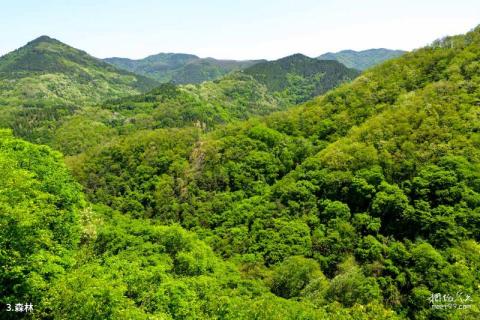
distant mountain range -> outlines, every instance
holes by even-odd
[[[300,54],[296,54],[278,60],[261,62],[242,70],[231,72],[214,81],[205,81],[200,84],[177,85],[166,83],[147,93],[109,101],[105,101],[102,105],[102,111],[95,112],[93,119],[106,112],[112,112],[112,122],[117,126],[126,128],[149,129],[155,128],[184,127],[194,124],[206,130],[210,130],[218,124],[222,124],[237,120],[243,120],[253,116],[266,115],[273,112],[284,110],[298,103],[304,102],[316,95],[322,94],[330,89],[354,78],[358,75],[360,71],[348,68],[336,61],[324,61],[307,57]],[[70,153],[78,147],[61,150]],[[92,122],[95,120],[86,120],[83,122]]]
[[[269,66],[268,61],[263,59],[257,60],[222,60],[211,58],[201,58],[195,55],[182,53],[161,53],[136,60],[116,57],[103,59],[104,61],[124,70],[128,71],[151,78],[163,83],[168,82],[172,82],[178,84],[199,83],[210,80],[215,80],[234,70],[244,70],[258,64],[265,66]],[[335,53],[326,53],[318,57],[319,60],[335,60],[352,69],[363,70],[389,59],[402,55],[406,51],[383,49],[369,49],[371,50],[360,51],[346,50]],[[314,59],[310,59],[310,64],[314,64]]]
[[[205,81],[217,79],[231,71],[244,69],[264,60],[247,60],[243,61],[231,60],[220,60],[212,58],[201,58],[195,55],[179,53],[161,53],[138,60],[134,60],[125,58],[108,58],[103,60],[122,69],[152,78],[161,82],[172,82],[177,84],[198,83]]]
[[[122,58],[110,58],[103,61],[48,36],[42,36],[28,43],[24,46],[0,58],[0,87],[2,91],[0,98],[0,105],[24,103],[31,101],[47,101],[59,103],[72,102],[76,104],[95,103],[149,91],[163,82],[171,82],[179,84],[196,83],[217,79],[233,71],[240,71],[268,89],[268,93],[274,93],[283,100],[292,103],[300,103],[316,95],[321,94],[345,81],[351,80],[359,74],[358,70],[350,69],[336,61],[325,61],[308,57],[301,54],[296,54],[273,61],[261,60],[238,61],[232,60],[218,60],[211,58],[202,58],[188,54],[162,53],[139,60],[133,60]]]
[[[371,49],[362,51],[346,50],[341,51],[334,53],[330,52],[320,55],[317,59],[326,60],[334,60],[338,61],[348,67],[353,68],[359,70],[364,70],[374,66],[383,62],[384,61],[397,57],[405,53],[407,51],[397,50],[393,50],[381,48],[382,49]]]
[[[91,56],[85,52],[74,48],[47,36],[42,36],[30,42],[24,46],[12,52],[0,57],[0,86],[1,90],[0,105],[9,103],[24,104],[30,101],[39,101],[66,102],[78,104],[99,102],[107,98],[118,97],[147,91],[159,85],[155,80],[120,69]]]
[[[24,46],[0,58],[0,87],[2,91],[0,98],[0,105],[27,104],[31,101],[48,101],[56,103],[75,103],[76,105],[98,103],[107,99],[113,99],[146,92],[165,82],[172,82],[178,84],[196,84],[210,80],[216,80],[234,71],[242,72],[260,84],[265,86],[268,92],[289,103],[300,103],[316,95],[322,94],[343,82],[351,80],[360,73],[356,69],[363,69],[387,59],[401,54],[404,52],[384,49],[375,49],[358,52],[346,51],[324,54],[317,59],[297,54],[273,61],[261,60],[219,60],[211,58],[200,58],[192,54],[162,53],[139,60],[134,60],[123,58],[110,58],[103,61],[88,54],[47,36],[42,36],[30,42]]]
[[[93,123],[103,126],[120,128],[117,130],[147,129],[198,124],[208,130],[216,125],[282,110],[306,101],[356,77],[360,71],[348,68],[336,61],[324,61],[297,54],[274,61],[242,61],[203,59],[188,54],[161,54],[145,59],[169,77],[159,81],[146,76],[121,69],[132,67],[130,59],[117,59],[122,63],[117,67],[47,36],[43,36],[28,43],[24,46],[0,58],[0,127],[11,127],[16,135],[38,143],[53,143],[55,128],[62,130],[63,126],[77,125],[79,120],[85,127],[79,131],[83,135]],[[73,146],[57,148],[69,154],[84,148],[78,137],[65,140],[73,142]],[[86,117],[75,116],[72,123],[64,121],[80,113]],[[160,85],[167,80],[179,84]],[[211,78],[215,81],[203,81]]]
[[[104,109],[108,109],[117,113],[117,120],[123,116],[133,123],[153,123],[158,127],[181,127],[193,123],[201,123],[210,128],[219,123],[225,123],[233,120],[244,119],[257,115],[263,115],[282,110],[310,99],[357,77],[361,72],[347,67],[336,61],[326,61],[308,57],[301,54],[296,54],[273,61],[261,61],[241,70],[234,70],[214,80],[200,83],[175,85],[166,83],[147,93],[108,101],[103,104]],[[162,57],[167,58],[170,65],[184,65],[183,70],[195,56],[183,54],[169,54]],[[145,121],[149,116],[154,116],[155,120]]]

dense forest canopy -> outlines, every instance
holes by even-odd
[[[27,106],[17,106],[7,89],[0,124],[13,130],[0,131],[1,244],[0,295],[1,303],[32,302],[36,319],[471,319],[479,319],[480,243],[480,27],[464,35],[448,37],[370,69],[353,79],[357,73],[336,77],[345,67],[334,61],[320,64],[299,54],[278,61],[261,63],[211,82],[182,86],[166,84],[139,94],[127,93],[94,103],[39,102],[29,114]],[[462,309],[432,308],[432,304],[443,304],[437,293],[469,307]],[[321,83],[330,76],[345,83],[339,86]],[[15,136],[50,145],[42,147]],[[13,320],[18,313],[4,313]]]

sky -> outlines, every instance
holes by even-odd
[[[100,58],[116,56],[136,59],[161,52],[177,52],[197,54],[201,57],[211,57],[229,59],[275,59],[295,53],[301,53],[314,57],[326,52],[346,49],[361,50],[373,48],[384,48],[410,50],[424,46],[441,37],[468,32],[480,23],[480,0],[404,0],[400,1],[380,0],[225,0],[172,0],[40,0],[0,0],[0,56],[11,51],[42,35],[47,35]]]

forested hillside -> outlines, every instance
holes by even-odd
[[[247,60],[243,61],[231,60],[220,60],[212,58],[200,58],[196,55],[175,53],[162,53],[150,56],[143,59],[135,60],[124,58],[116,58],[118,57],[104,59],[104,61],[109,63],[119,68],[155,79],[161,82],[172,82],[176,84],[195,84],[211,80],[215,80],[232,71],[243,69],[262,61],[260,60]]]
[[[60,121],[55,121],[55,128],[49,128],[42,125],[37,131],[42,132],[48,132],[43,137],[50,137],[44,141],[67,155],[74,155],[86,150],[91,147],[105,143],[109,143],[117,138],[134,133],[140,130],[167,128],[196,127],[201,133],[213,130],[216,126],[243,119],[253,116],[265,115],[277,111],[286,109],[290,105],[268,93],[266,88],[249,77],[238,74],[221,79],[217,83],[206,82],[201,85],[180,87],[170,84],[164,84],[155,89],[144,94],[106,101],[100,106],[84,108],[62,117]]]
[[[51,147],[36,145],[13,136],[10,130],[0,131],[0,171],[1,241],[0,298],[3,304],[26,302],[34,304],[34,319],[416,319],[480,319],[478,287],[480,272],[480,27],[465,35],[445,38],[366,71],[352,81],[357,73],[334,61],[325,62],[298,55],[272,62],[261,63],[211,82],[184,86],[165,84],[144,94],[115,97],[91,106],[51,108],[55,116],[25,118],[25,126],[14,126],[13,133],[48,143]],[[436,295],[453,296],[465,309],[432,308]],[[290,106],[333,87],[331,79],[345,84],[295,107]],[[2,110],[0,122],[8,127],[11,114]],[[14,320],[19,313],[3,313]]]
[[[224,127],[202,136],[197,130],[139,132],[106,146],[93,149],[67,160],[75,175],[84,186],[90,201],[105,204],[130,216],[147,218],[162,224],[178,223],[195,232],[225,259],[237,261],[244,275],[270,283],[270,291],[282,297],[308,302],[312,294],[328,303],[338,302],[345,307],[377,302],[405,318],[475,319],[479,307],[455,312],[431,309],[428,297],[437,292],[466,292],[477,302],[479,219],[479,148],[477,132],[480,126],[477,66],[480,55],[480,29],[464,36],[447,38],[371,70],[350,83],[291,111]],[[324,290],[308,291],[309,278],[297,279],[293,271],[307,266],[315,261],[327,279]],[[271,270],[283,270],[278,280],[270,275]],[[300,256],[306,259],[303,263],[290,260]]]
[[[118,69],[81,51],[46,36],[42,36],[30,42],[25,46],[5,55],[0,58],[0,127],[12,128],[16,135],[38,143],[49,143],[53,138],[53,131],[61,122],[64,118],[87,106],[94,105],[108,99],[119,98],[148,91],[160,85],[154,80]]]
[[[347,319],[377,315],[384,319],[395,319],[393,312],[382,309],[379,304],[341,308],[337,306],[318,307],[319,298],[314,295],[306,302],[285,299],[272,293],[269,286],[260,279],[244,275],[235,261],[225,261],[216,255],[210,247],[193,233],[186,231],[177,225],[161,226],[149,220],[120,214],[104,205],[93,206],[85,201],[79,186],[70,175],[62,162],[61,155],[47,147],[34,145],[15,138],[7,130],[0,131],[0,208],[0,241],[1,245],[0,300],[2,307],[2,319],[32,318],[37,319],[270,319],[305,317],[311,319]],[[295,256],[276,270],[271,271],[272,283],[282,283],[283,271],[291,264],[303,263],[297,281],[313,280],[308,290],[324,290],[327,282],[316,261]],[[14,312],[20,303],[33,308],[32,312]]]
[[[268,89],[285,99],[297,104],[305,101],[323,93],[335,87],[340,83],[354,79],[359,73],[357,70],[349,69],[340,63],[333,61],[324,61],[310,58],[301,54],[295,54],[278,60],[258,63],[242,71],[251,76],[259,82],[267,86]]]
[[[0,58],[0,88],[1,92],[0,107],[16,104],[31,105],[50,103],[62,103],[79,104],[99,102],[104,99],[142,92],[151,89],[157,85],[155,81],[129,72],[123,71],[88,55],[84,52],[73,48],[47,36],[43,36],[30,42],[26,45]]]
[[[282,94],[269,88],[249,75],[241,72],[236,72],[223,77],[219,80],[203,82],[203,84],[178,86],[171,84],[164,84],[144,94],[130,96],[123,98],[108,100],[96,107],[83,108],[72,112],[65,110],[53,124],[54,128],[39,122],[33,122],[42,125],[36,130],[43,138],[50,137],[42,142],[47,143],[66,154],[71,155],[77,154],[91,147],[140,130],[166,128],[197,127],[203,132],[210,132],[220,125],[257,116],[264,116],[274,112],[285,110],[293,106],[296,100],[305,101],[315,90],[312,86],[306,87],[297,82],[283,84],[285,88]],[[15,126],[18,132],[25,132],[25,137],[30,138],[31,132],[27,123],[26,128],[20,131],[19,125]],[[27,119],[15,118],[14,123],[22,124]],[[340,84],[340,79],[331,81]],[[287,92],[298,92],[288,96]],[[63,109],[55,108],[57,113]]]
[[[215,126],[283,110],[351,79],[358,74],[335,62],[327,63],[299,56],[299,60],[308,59],[321,67],[306,71],[301,69],[301,61],[288,58],[291,63],[279,69],[276,62],[263,65],[261,71],[276,79],[276,87],[255,78],[259,76],[258,72],[253,76],[243,72],[233,72],[214,81],[207,81],[200,84],[176,85],[169,83],[156,85],[155,89],[147,90],[156,83],[143,77],[129,74],[48,37],[42,37],[0,59],[4,83],[12,85],[12,90],[3,91],[0,98],[4,105],[0,110],[0,127],[12,128],[15,135],[36,143],[48,144],[68,155],[79,153],[90,147],[137,130],[193,126],[199,127],[204,131],[211,131]],[[133,87],[118,85],[117,79],[131,79]],[[71,81],[60,85],[55,81],[59,77],[68,77]],[[34,89],[35,95],[27,99],[24,93]],[[27,77],[28,81],[18,81],[19,74]],[[179,63],[190,59],[186,55]],[[131,78],[124,78],[124,74]]]
[[[387,60],[395,58],[400,56],[405,53],[405,51],[399,50],[392,50],[386,49],[380,48],[382,49],[370,49],[361,51],[347,50],[340,51],[335,53],[331,52],[326,53],[319,56],[318,59],[323,60],[333,60],[337,61],[341,63],[349,68],[360,70],[365,70],[369,68],[379,64]]]

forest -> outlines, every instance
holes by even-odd
[[[32,303],[32,313],[2,311],[1,319],[346,319],[480,319],[480,26],[465,34],[442,38],[427,46],[387,60],[361,72],[335,61],[314,59],[299,54],[272,61],[259,61],[199,83],[161,83],[156,79],[119,68],[51,38],[43,36],[0,58],[0,169],[0,303],[5,311],[19,303]],[[464,309],[431,308],[447,302],[464,305]]]

